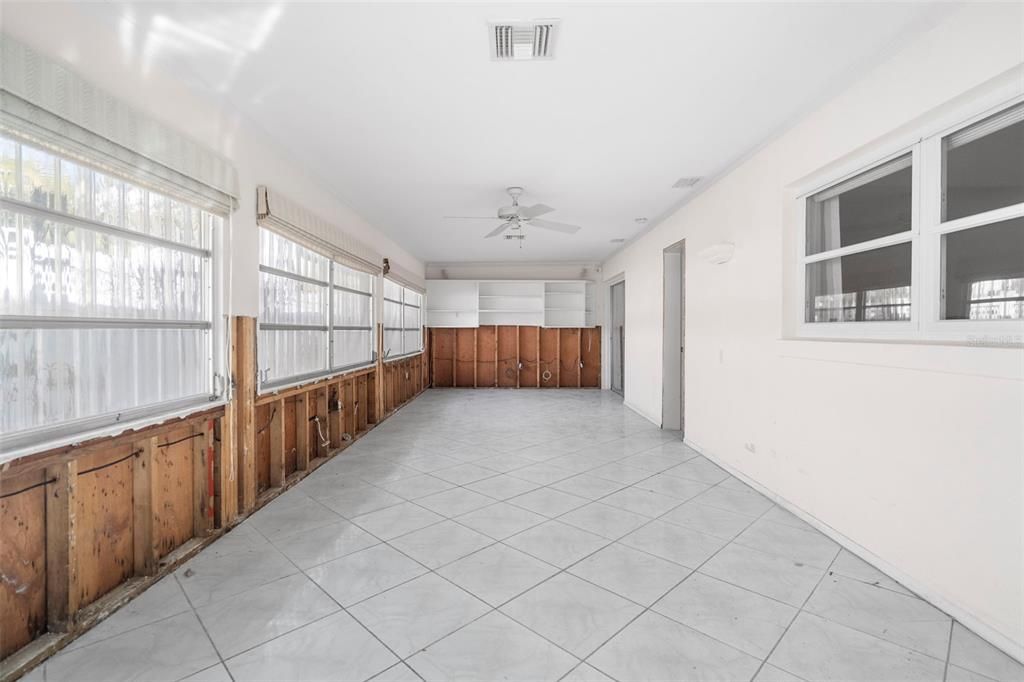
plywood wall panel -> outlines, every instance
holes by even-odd
[[[539,356],[540,378],[539,386],[543,388],[559,387],[559,348],[560,344],[559,329],[553,328],[540,328]]]
[[[475,360],[476,342],[476,328],[460,328],[456,330],[455,351],[455,387],[475,387],[476,364]]]
[[[498,385],[497,375],[498,367],[497,326],[482,326],[477,329],[476,342],[476,364],[477,368],[476,381],[476,387],[494,387]]]
[[[437,328],[431,330],[432,341],[431,345],[432,379],[433,385],[437,387],[451,387],[455,385],[454,376],[455,328]]]
[[[540,365],[539,367],[540,351],[539,345],[540,337],[540,326],[519,326],[518,332],[519,375],[518,379],[520,387],[537,387],[539,383]]]
[[[80,462],[77,483],[77,506],[76,510],[77,532],[76,542],[78,573],[78,603],[84,607],[113,589],[133,574],[134,565],[133,510],[133,458],[115,460],[131,454],[130,443],[114,449],[103,457],[85,456]],[[102,463],[100,459],[112,460],[117,463]]]
[[[498,326],[497,331],[497,353],[498,357],[497,370],[497,385],[501,387],[514,388],[519,385],[519,351],[518,342],[519,332],[516,326]]]
[[[578,388],[580,384],[580,328],[565,328],[559,330],[559,387]]]
[[[158,439],[159,446],[152,455],[154,482],[152,493],[153,533],[157,555],[160,559],[191,538],[194,533],[193,505],[194,492],[192,427],[187,425],[169,432]]]
[[[46,488],[40,485],[19,493],[16,492],[41,483],[45,480],[44,472],[38,471],[31,475],[6,478],[0,489],[0,494],[18,493],[0,500],[0,607],[0,658],[6,657],[47,630],[46,585],[46,543],[45,502]]]
[[[581,370],[580,383],[582,387],[600,388],[601,376],[601,327],[594,328],[582,328],[581,333],[581,360],[583,364]]]

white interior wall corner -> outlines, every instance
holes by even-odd
[[[828,526],[999,647],[1019,658],[1024,650],[1024,494],[1024,432],[1024,361],[1017,350],[943,345],[785,341],[797,295],[791,280],[795,208],[791,186],[802,178],[872,144],[972,90],[979,94],[1021,65],[1024,52],[1024,5],[980,3],[958,8],[716,182],[675,213],[603,264],[604,273],[624,273],[626,284],[626,405],[656,423],[661,411],[662,249],[687,238],[686,342],[686,435],[721,463]],[[731,262],[715,267],[692,256],[718,241],[734,241],[737,253]]]

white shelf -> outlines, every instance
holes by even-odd
[[[592,323],[590,283],[580,280],[543,281],[539,280],[429,280],[427,284],[427,317],[429,326],[466,327],[482,325],[513,325],[557,327],[584,327]]]

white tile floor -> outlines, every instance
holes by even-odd
[[[89,681],[140,680],[666,680],[1022,680],[1024,669],[936,609],[691,450],[629,411],[607,391],[431,390],[31,674],[28,679]]]

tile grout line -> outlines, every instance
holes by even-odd
[[[952,618],[950,625],[950,629],[949,636],[947,641],[946,658],[943,671],[943,682],[947,680],[949,671],[952,641],[953,633],[956,621]]]
[[[234,682],[234,677],[226,665],[226,661],[211,636],[206,626],[188,594],[180,582],[177,575],[177,570],[171,574],[174,579],[176,584],[186,600],[196,620],[200,625],[211,646],[218,658],[222,667],[224,668],[232,682]]]
[[[652,610],[653,606],[666,595],[677,588],[701,569],[704,565],[733,542],[729,540],[709,556],[696,567],[685,577],[673,586],[649,606],[645,607],[640,613],[616,631],[599,646],[584,658],[585,662],[607,675],[608,673],[589,662],[590,657],[599,651],[618,635],[644,615]],[[747,654],[737,648],[686,624],[680,623],[680,625],[742,653]],[[770,507],[756,517],[745,527],[744,531],[763,517],[772,508]],[[711,487],[717,487],[721,482]],[[663,615],[655,611],[653,612],[659,615]],[[670,618],[674,622],[679,622]]]
[[[804,608],[830,571],[836,559],[842,551],[842,547],[838,546],[836,553],[826,569],[819,578],[814,587],[809,592],[807,596],[784,630],[782,634],[774,644],[754,675],[756,677],[788,633],[793,624],[800,615],[804,612]],[[790,671],[780,667],[783,670],[792,674]]]

